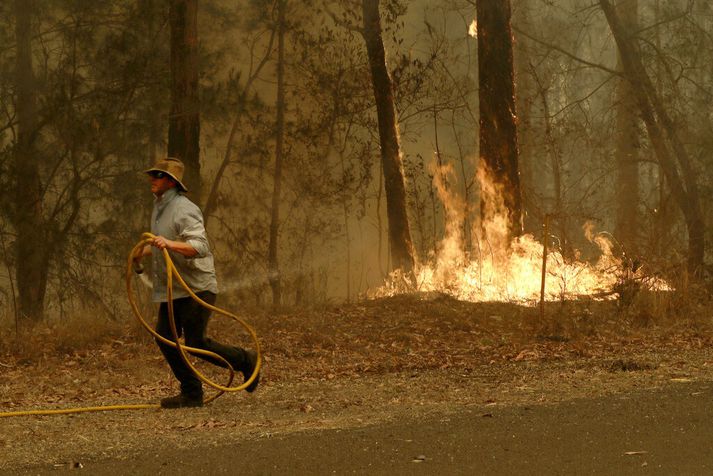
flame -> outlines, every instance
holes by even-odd
[[[438,167],[432,163],[429,167],[434,177],[434,186],[445,209],[446,223],[444,237],[437,247],[437,252],[415,268],[416,290],[422,292],[438,292],[450,295],[457,299],[475,302],[489,301],[508,302],[533,305],[540,301],[544,247],[531,235],[524,235],[508,242],[506,214],[501,200],[493,208],[497,210],[490,220],[482,226],[477,222],[473,227],[474,249],[466,250],[464,246],[463,219],[468,211],[464,201],[452,193],[447,181],[455,176],[451,165]],[[544,300],[549,301],[567,300],[585,297],[596,299],[616,299],[616,289],[625,279],[634,280],[651,289],[664,291],[672,289],[661,279],[644,277],[641,269],[634,271],[613,254],[614,246],[607,233],[595,233],[594,224],[587,222],[583,227],[584,236],[598,247],[600,255],[594,263],[574,259],[568,261],[557,248],[547,253]],[[367,294],[370,298],[386,297],[413,291],[413,283],[397,270],[389,276],[383,286]],[[497,190],[484,174],[478,173],[482,193],[498,195]]]
[[[478,20],[474,19],[469,26],[468,31],[468,35],[474,38],[477,38],[478,30],[477,25],[477,21]]]

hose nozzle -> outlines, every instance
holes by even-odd
[[[134,260],[133,263],[132,267],[134,272],[137,274],[143,274],[144,270],[144,268],[141,262],[137,260]]]

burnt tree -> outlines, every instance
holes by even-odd
[[[381,159],[386,197],[389,240],[393,267],[410,274],[415,264],[414,250],[409,225],[406,204],[405,182],[398,134],[392,82],[386,64],[379,8],[379,0],[362,0],[363,22],[362,36],[365,40],[377,112],[381,154]]]
[[[479,177],[481,182],[481,221],[484,225],[492,223],[498,215],[505,214],[506,240],[522,234],[522,203],[519,174],[513,62],[513,40],[511,28],[511,12],[510,1],[476,0],[477,16],[478,65],[479,81],[480,129],[479,137],[480,145]],[[483,186],[484,182],[493,186]]]
[[[170,0],[169,9],[170,35],[170,81],[171,101],[168,137],[168,155],[182,160],[186,166],[184,183],[196,197],[200,197],[201,189],[199,152],[200,120],[199,112],[200,106],[198,87],[199,68],[198,59],[197,0]]]

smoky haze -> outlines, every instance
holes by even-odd
[[[325,0],[277,2],[202,0],[197,11],[201,193],[188,195],[204,208],[224,298],[233,303],[267,306],[274,302],[269,277],[280,279],[282,306],[309,306],[359,299],[380,286],[393,269],[374,94],[361,23],[361,3]],[[57,2],[17,1],[0,3],[0,142],[2,243],[1,300],[5,322],[24,313],[58,319],[83,310],[116,319],[127,311],[123,280],[126,254],[148,226],[152,197],[142,171],[168,151],[171,38],[166,2]],[[614,2],[626,32],[634,32],[636,55],[653,86],[643,100],[652,102],[661,141],[640,111],[642,102],[627,85],[642,78],[627,75],[606,9],[609,2],[519,0],[513,6],[516,117],[524,231],[540,241],[545,216],[550,216],[548,239],[565,260],[598,261],[601,249],[586,238],[581,226],[588,222],[610,237],[616,259],[641,259],[665,269],[688,262],[699,245],[703,265],[709,236],[711,149],[711,66],[700,59],[712,50],[713,8],[705,1]],[[380,10],[387,65],[392,81],[405,182],[409,226],[418,263],[431,266],[454,244],[442,241],[458,230],[458,247],[465,261],[478,260],[486,247],[478,248],[480,186],[477,180],[479,124],[476,1],[463,0],[382,1]],[[278,136],[282,141],[276,264],[269,258]],[[277,106],[284,107],[284,124],[278,132]],[[283,69],[282,92],[278,94],[279,63]],[[278,4],[286,9],[283,22],[278,15]],[[280,55],[279,31],[285,36]]]

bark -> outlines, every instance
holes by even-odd
[[[702,271],[705,248],[703,215],[701,209],[698,187],[690,159],[679,137],[678,133],[645,69],[640,55],[633,39],[629,36],[616,11],[608,0],[600,0],[600,4],[604,12],[618,47],[625,75],[631,84],[650,140],[671,191],[684,216],[688,233],[688,272],[695,276]]]
[[[630,82],[623,78],[617,84],[616,97],[616,161],[617,167],[616,190],[617,207],[616,224],[616,234],[628,255],[635,255],[637,247],[637,236],[639,228],[639,215],[638,211],[639,197],[638,141],[639,126],[635,95]],[[638,22],[638,0],[620,0],[617,9],[623,22],[635,32]],[[622,61],[619,57],[619,70],[623,69]]]
[[[278,0],[278,43],[276,120],[275,133],[276,138],[275,159],[275,166],[273,178],[273,191],[271,209],[271,219],[269,231],[268,258],[268,280],[272,291],[273,305],[278,306],[281,302],[281,282],[278,259],[278,246],[280,219],[281,185],[282,181],[282,169],[284,154],[284,140],[285,92],[284,76],[285,20],[286,0]]]
[[[531,0],[521,0],[513,5],[513,24],[516,29],[514,35],[515,43],[513,47],[515,79],[518,89],[516,104],[518,108],[518,164],[520,171],[520,180],[522,195],[523,231],[533,234],[541,229],[542,223],[538,216],[538,205],[534,202],[535,192],[537,161],[535,124],[533,110],[538,93],[534,77],[534,68],[531,63],[531,58],[533,50],[531,40],[519,31],[532,31],[532,9]]]
[[[388,273],[384,271],[390,269],[390,254],[388,254],[385,260],[382,258],[384,233],[382,219],[382,214],[381,209],[384,189],[383,184],[383,174],[379,174],[379,182],[376,200],[376,212],[377,220],[378,240],[377,249],[380,277],[385,278]],[[381,267],[385,263],[385,268]]]
[[[15,175],[15,192],[16,262],[16,273],[19,307],[19,318],[39,322],[43,317],[48,274],[47,268],[49,255],[44,234],[45,228],[42,217],[42,188],[39,171],[39,159],[35,145],[38,129],[35,85],[32,62],[31,39],[31,19],[35,1],[27,0],[16,0],[16,35],[17,45],[16,68],[16,87],[17,141],[14,157]]]
[[[479,93],[480,115],[480,175],[495,186],[493,194],[481,189],[481,219],[483,224],[491,223],[498,214],[505,213],[507,230],[505,232],[509,239],[522,234],[522,203],[519,174],[513,63],[513,43],[511,27],[511,10],[509,1],[494,2],[490,0],[477,0]]]
[[[200,197],[202,190],[200,176],[199,145],[200,127],[198,83],[199,72],[198,57],[197,0],[170,0],[169,14],[171,51],[170,58],[171,107],[169,116],[168,155],[183,160],[185,167],[184,183],[194,197]]]
[[[377,112],[385,193],[386,197],[389,241],[393,267],[411,274],[415,264],[415,259],[406,206],[405,182],[397,126],[392,83],[386,64],[379,9],[379,0],[362,0],[363,20],[363,28],[362,32],[366,45]]]

